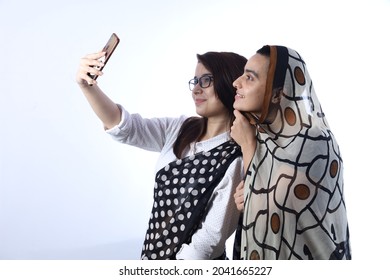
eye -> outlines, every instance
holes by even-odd
[[[253,81],[253,80],[252,76],[248,75],[246,75],[246,80]]]

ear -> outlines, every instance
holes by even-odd
[[[276,88],[278,89],[274,89],[273,92],[271,100],[271,103],[275,104],[279,104],[282,96],[283,90],[283,88]]]

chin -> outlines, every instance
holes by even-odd
[[[234,104],[233,103],[233,108],[239,111],[243,111],[243,108],[241,106],[237,106]]]
[[[204,115],[202,111],[200,110],[196,110],[196,114],[203,117]]]

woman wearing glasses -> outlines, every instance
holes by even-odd
[[[82,57],[76,80],[96,114],[104,124],[106,131],[118,141],[152,151],[161,152],[156,165],[156,171],[153,207],[141,254],[141,259],[225,259],[225,242],[236,229],[239,213],[235,206],[233,195],[234,189],[243,178],[243,165],[240,147],[230,138],[230,128],[234,119],[233,108],[235,92],[232,82],[241,75],[247,59],[237,54],[228,52],[210,52],[197,56],[198,60],[195,70],[195,76],[189,83],[198,116],[188,117],[146,119],[137,114],[130,114],[121,105],[117,105],[107,97],[88,74],[103,75],[93,66],[104,66],[99,60],[105,54],[101,52]]]

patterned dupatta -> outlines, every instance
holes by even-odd
[[[183,243],[189,243],[193,234],[198,228],[204,218],[210,198],[215,188],[222,179],[229,166],[241,153],[239,146],[234,141],[228,141],[209,151],[201,152],[196,154],[170,163],[159,171],[156,175],[156,181],[154,195],[154,203],[143,247],[141,259],[175,259],[178,251],[181,247]]]
[[[267,115],[252,117],[258,129],[256,151],[248,169],[245,180],[245,208],[242,219],[241,246],[234,246],[242,248],[240,259],[351,259],[348,225],[344,198],[343,181],[343,163],[338,144],[330,129],[315,92],[304,61],[296,51],[280,46],[268,46],[270,50],[270,65],[267,77],[265,104],[262,112],[267,112]],[[278,90],[281,95],[276,114],[270,119],[271,102],[273,96]]]

